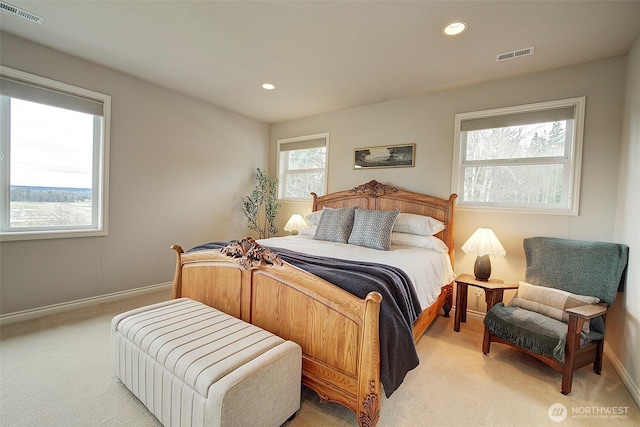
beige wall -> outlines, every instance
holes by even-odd
[[[640,182],[640,116],[640,39],[638,39],[628,56],[622,142],[620,157],[620,170],[618,192],[618,205],[615,232],[616,240],[630,245],[629,262],[625,292],[619,294],[613,308],[608,316],[607,343],[623,368],[623,379],[640,407],[640,250],[640,224],[638,220],[640,209],[640,201],[638,189]]]
[[[640,182],[636,166],[640,161],[639,121],[638,64],[639,48],[637,42],[628,72],[635,75],[625,83],[626,57],[618,58],[514,78],[494,81],[454,90],[449,90],[276,124],[271,127],[271,168],[275,168],[275,144],[278,139],[330,131],[330,145],[328,185],[330,192],[349,188],[373,179],[407,189],[445,197],[451,193],[454,115],[459,113],[581,96],[587,96],[582,171],[580,215],[572,216],[490,213],[456,210],[456,273],[472,272],[475,255],[463,253],[460,247],[477,227],[492,227],[508,252],[505,258],[492,259],[493,277],[516,283],[524,277],[523,237],[539,235],[590,240],[638,242],[638,198],[631,184]],[[630,275],[630,283],[635,289],[624,294],[610,314],[620,326],[614,331],[609,328],[612,346],[637,386],[639,371],[637,359],[640,352],[640,327],[637,315],[630,314],[640,312],[637,273]],[[416,164],[415,168],[364,170],[352,170],[353,148],[400,143],[416,143]],[[621,153],[622,126],[625,85],[634,93],[624,109],[626,145]],[[472,287],[469,298],[469,309],[485,312],[484,298],[475,298]],[[311,209],[308,203],[284,205],[286,215],[294,211],[307,212]],[[616,233],[616,204],[624,223]],[[618,204],[619,165],[629,172],[620,176],[621,195]],[[514,292],[508,292],[505,299],[510,299]]]
[[[230,239],[246,233],[246,224],[239,214],[241,196],[250,192],[256,167],[267,167],[269,126],[104,67],[78,59],[2,32],[0,40],[0,61],[3,65],[112,95],[110,178],[109,235],[104,237],[13,242],[0,243],[0,313],[5,314],[172,281],[175,261],[170,244],[179,243],[186,249],[204,241]]]
[[[276,124],[271,127],[271,168],[275,169],[276,139],[330,131],[330,145],[328,187],[330,192],[349,188],[374,179],[410,190],[446,197],[451,193],[454,115],[458,113],[581,96],[587,97],[584,139],[580,215],[574,216],[485,213],[457,210],[456,215],[456,259],[455,272],[471,272],[475,256],[464,254],[459,248],[477,227],[492,227],[508,252],[506,257],[492,260],[493,276],[510,282],[522,279],[524,264],[522,237],[541,235],[583,239],[613,240],[624,87],[625,57],[608,60],[521,77],[495,81],[455,90],[449,90]],[[353,170],[352,157],[354,148],[399,143],[416,143],[416,166],[412,168],[360,170]],[[283,212],[308,211],[308,204],[284,206]]]

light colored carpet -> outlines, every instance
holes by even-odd
[[[388,399],[383,397],[379,426],[563,426],[640,425],[640,411],[606,357],[602,376],[597,376],[587,366],[575,374],[572,394],[564,396],[559,392],[560,376],[537,360],[495,343],[488,357],[481,353],[482,324],[471,316],[459,334],[453,331],[453,318],[439,317],[418,343],[421,364],[409,373],[402,386]],[[0,354],[0,426],[158,426],[158,422],[146,409],[116,378],[111,365],[110,321],[114,315],[132,308],[168,299],[170,293],[163,291],[143,296],[4,326],[1,331]],[[288,427],[357,426],[355,415],[338,404],[320,402],[314,392],[303,387],[302,407]],[[567,417],[559,423],[551,419],[548,409],[555,404],[562,404],[567,410]],[[616,409],[619,415],[614,416],[603,414]]]

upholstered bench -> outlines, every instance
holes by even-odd
[[[294,415],[300,406],[301,372],[301,350],[300,346],[201,303],[187,298],[181,298],[128,311],[113,318],[111,329],[114,367],[119,380],[166,426],[279,426]]]

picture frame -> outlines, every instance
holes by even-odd
[[[372,147],[358,148],[354,149],[353,161],[354,169],[388,168],[411,167],[415,167],[415,144],[400,144],[398,145],[378,146]]]

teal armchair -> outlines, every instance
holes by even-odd
[[[624,280],[628,257],[628,246],[614,243],[582,241],[543,237],[524,238],[524,248],[526,260],[525,283],[521,283],[516,295],[508,305],[500,301],[488,311],[484,321],[483,353],[487,355],[493,342],[509,345],[535,357],[562,374],[561,390],[564,395],[571,392],[574,371],[592,363],[596,374],[601,373],[604,343],[606,312],[615,299],[618,292],[623,290]]]

